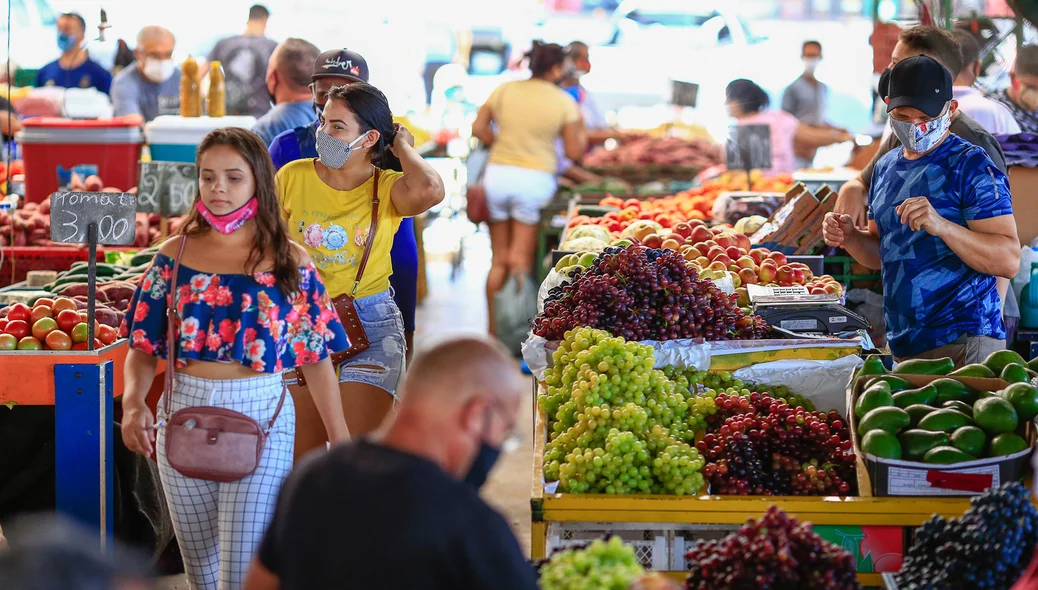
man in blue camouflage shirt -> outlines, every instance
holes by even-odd
[[[995,165],[984,150],[949,132],[950,120],[959,106],[952,98],[952,74],[930,57],[918,56],[902,60],[891,70],[888,103],[891,126],[904,148],[884,154],[874,169],[868,202],[869,230],[856,229],[850,216],[829,212],[822,227],[827,244],[844,248],[863,266],[882,270],[884,290],[884,313],[890,350],[897,359],[950,357],[959,365],[982,362],[990,352],[1005,348],[1006,332],[1002,317],[1002,301],[996,289],[996,277],[1012,278],[1018,269],[1020,249],[1007,178]]]

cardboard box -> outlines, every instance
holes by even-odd
[[[937,465],[914,461],[885,459],[864,453],[860,447],[860,439],[857,433],[857,419],[854,413],[854,405],[858,397],[871,382],[872,376],[858,378],[848,390],[847,407],[855,453],[858,457],[858,481],[860,495],[887,496],[970,496],[979,494],[989,488],[1010,481],[1019,481],[1028,469],[1036,438],[1035,423],[1027,423],[1024,437],[1032,444],[1029,448],[1014,454],[946,465]],[[1010,385],[1001,379],[915,375],[894,375],[919,388],[937,379],[951,378],[979,391],[998,391]]]
[[[787,200],[750,239],[752,245],[761,246],[791,254],[795,249],[795,241],[804,225],[820,204],[819,200],[801,183],[796,185],[787,194]]]
[[[1012,195],[1012,205],[1021,245],[1029,245],[1038,235],[1038,169],[1014,166],[1009,169],[1010,190]]]

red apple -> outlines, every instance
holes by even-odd
[[[723,248],[727,248],[735,245],[735,239],[733,235],[728,233],[721,233],[714,238],[717,243]]]
[[[739,267],[747,269],[756,269],[758,265],[749,255],[744,255],[737,258],[735,262]]]
[[[29,335],[31,331],[30,327],[27,321],[18,319],[16,320],[10,320],[5,329],[5,333],[13,336],[19,340]]]
[[[751,248],[751,243],[749,237],[745,235],[740,233],[741,234],[735,234],[736,244],[738,247],[745,251],[749,251]]]
[[[705,242],[699,242],[694,245],[694,247],[701,255],[706,256],[710,250],[710,246]]]
[[[718,261],[714,261],[710,263],[708,268],[711,270],[719,271],[723,272],[727,270],[727,267],[722,263]]]
[[[707,223],[703,220],[699,219],[692,219],[688,221],[689,225],[693,227],[694,230],[697,227],[707,227]]]
[[[719,246],[712,246],[705,255],[710,259],[713,260],[717,259],[717,257],[722,255],[726,255],[725,250]]]
[[[780,252],[771,252],[767,257],[774,260],[779,267],[787,264],[787,259],[785,255]]]
[[[758,276],[752,269],[748,268],[742,268],[738,273],[741,280],[743,284],[747,285],[752,284],[757,284],[759,280]]]
[[[9,308],[7,318],[11,321],[20,320],[28,323],[31,318],[31,314],[32,310],[26,305],[22,303],[14,303]]]
[[[684,238],[689,238],[691,235],[693,230],[692,226],[685,222],[677,222],[673,227],[673,231]]]
[[[759,284],[766,285],[774,283],[776,278],[777,268],[772,264],[762,264],[758,270]]]
[[[724,264],[725,269],[727,269],[734,264],[728,255],[723,253],[712,259],[713,262],[720,262]]]
[[[804,270],[800,268],[792,267],[792,282],[802,285],[806,285],[806,278]]]
[[[705,268],[706,267],[710,264],[710,260],[704,256],[699,256],[699,257],[695,259],[695,261],[701,268]]]
[[[637,199],[627,199],[623,204],[623,209],[633,208],[639,211],[641,210],[641,202]]]
[[[787,265],[783,265],[778,268],[777,272],[776,277],[777,282],[784,285],[793,283],[793,269]]]
[[[680,244],[677,240],[671,239],[667,239],[662,242],[661,246],[663,249],[674,250],[679,250]]]
[[[809,289],[809,293],[813,295],[822,295],[826,294],[826,290],[824,288],[818,287],[812,287]]]
[[[761,249],[751,249],[748,254],[754,261],[758,266],[766,259],[766,253]]]
[[[833,294],[840,294],[842,288],[838,284],[830,283],[826,283],[823,288],[826,293]]]
[[[726,254],[734,260],[737,260],[745,254],[745,251],[740,248],[736,246],[729,246],[726,250]]]
[[[66,309],[59,312],[56,318],[59,328],[66,333],[71,333],[72,329],[80,322],[80,317],[77,311]]]
[[[705,242],[712,239],[713,235],[705,225],[701,225],[693,228],[689,237],[696,243]]]
[[[662,238],[658,235],[654,233],[650,233],[642,239],[642,243],[647,247],[653,249],[660,248],[663,242]]]

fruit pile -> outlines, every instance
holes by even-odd
[[[700,371],[692,367],[684,369],[668,365],[662,369],[666,377],[677,382],[680,391],[692,391],[713,390],[711,397],[722,393],[731,396],[749,397],[754,393],[770,395],[774,399],[781,400],[796,408],[802,408],[813,412],[815,408],[812,402],[801,395],[795,393],[785,386],[771,386],[755,383],[747,383],[739,379],[735,379],[731,373],[726,371],[716,372]]]
[[[624,247],[610,247],[597,257],[590,268],[574,268],[570,274],[572,282],[551,290],[544,304],[544,311],[534,319],[534,333],[549,340],[559,340],[571,329],[586,326],[606,330],[628,341],[669,340],[700,337],[711,340],[764,338],[768,328],[760,317],[751,315],[737,306],[736,296],[724,294],[712,281],[703,279],[677,252],[651,249],[638,245]]]
[[[898,587],[904,590],[947,590],[1008,589],[1019,579],[1032,558],[1038,533],[1038,513],[1031,502],[1031,490],[1012,481],[971,499],[971,507],[961,518],[948,520],[936,515],[916,530],[913,543],[908,550],[901,572],[896,576]]]
[[[37,300],[33,309],[22,303],[15,303],[2,310],[6,312],[6,317],[0,319],[0,351],[23,350],[31,351],[46,350],[87,350],[89,334],[88,317],[86,311],[80,311],[76,301],[66,298],[59,298],[55,300],[43,299]],[[115,343],[117,337],[116,326],[101,324],[95,321],[95,348]]]
[[[564,550],[554,553],[548,561],[540,566],[538,572],[539,577],[538,586],[542,590],[626,590],[631,583],[645,573],[632,548],[624,544],[619,537],[612,537],[608,541],[596,540],[584,547]]]
[[[876,357],[867,360],[860,374],[870,379],[855,403],[854,410],[862,451],[879,458],[900,459],[935,464],[948,464],[1014,454],[1030,447],[1024,437],[1026,424],[1038,416],[1038,389],[1030,383],[1029,369],[1017,352],[1006,350],[992,353],[983,364],[973,365],[954,371],[951,359],[911,360],[899,364],[892,375],[887,375]],[[953,377],[991,377],[999,375],[1011,385],[998,392],[977,391]],[[948,375],[916,388],[897,375]]]
[[[614,149],[600,148],[593,150],[584,158],[583,166],[599,175],[608,175],[641,168],[657,169],[663,172],[674,170],[688,171],[690,177],[699,171],[724,162],[724,155],[709,138],[688,140],[671,137],[658,138],[644,137],[637,137],[624,142]]]
[[[831,590],[858,589],[855,558],[844,549],[821,538],[808,523],[800,523],[775,506],[771,506],[759,521],[750,518],[738,531],[719,540],[697,541],[686,555],[690,571],[686,586],[690,590],[743,590],[751,588],[770,589]]]
[[[653,348],[624,340],[601,330],[581,328],[568,332],[553,356],[554,365],[545,374],[546,390],[538,397],[538,405],[545,413],[548,438],[544,460],[544,477],[547,482],[558,481],[561,492],[622,494],[639,493],[694,495],[704,488],[705,482],[700,472],[705,461],[689,443],[706,424],[707,416],[717,410],[710,395],[689,394],[686,380],[683,388],[654,368]]]
[[[847,425],[837,412],[814,412],[762,393],[753,392],[748,395],[717,394],[715,401],[717,411],[708,418],[707,434],[697,444],[697,449],[708,460],[702,472],[709,483],[712,493],[730,495],[847,495],[855,491],[855,456]]]

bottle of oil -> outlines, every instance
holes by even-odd
[[[197,63],[190,55],[183,63],[181,67],[180,106],[180,113],[182,117],[201,117],[202,111],[199,68]]]
[[[218,61],[214,61],[210,64],[209,77],[209,88],[207,96],[206,110],[208,117],[224,117],[226,114],[226,94],[224,73],[222,68],[222,64]]]

